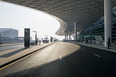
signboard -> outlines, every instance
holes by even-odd
[[[95,36],[95,39],[98,41],[103,41],[102,37],[100,36]]]
[[[24,31],[24,44],[25,48],[29,48],[30,46],[30,28],[25,28]]]

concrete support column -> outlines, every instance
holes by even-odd
[[[67,32],[67,41],[68,39],[68,30]]]
[[[69,42],[71,39],[70,35],[71,37],[71,31],[69,31]]]
[[[65,41],[66,39],[66,32],[65,34]]]
[[[112,38],[111,39],[112,33],[112,0],[104,0],[104,36],[105,46],[107,46],[107,41],[109,36],[111,40]]]
[[[74,29],[75,37],[75,41],[77,41],[77,26],[75,21],[74,24]]]

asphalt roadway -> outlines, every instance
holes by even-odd
[[[0,77],[116,77],[116,53],[99,49],[94,48],[80,45],[78,45],[71,43],[62,42],[58,42],[54,44],[45,48],[30,55],[16,62],[1,70],[0,71]]]

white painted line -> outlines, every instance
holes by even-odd
[[[62,55],[60,55],[60,61],[62,59]]]
[[[95,56],[100,58],[101,56],[97,54],[94,54]]]

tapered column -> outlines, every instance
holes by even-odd
[[[71,39],[70,35],[71,37],[71,31],[69,31],[69,42]]]
[[[68,39],[68,30],[67,32],[67,41]]]
[[[111,40],[112,39],[111,35],[112,37],[112,0],[104,0],[104,36],[105,46],[107,46],[107,41],[109,36]]]
[[[74,24],[74,29],[75,37],[75,41],[77,41],[77,26],[75,21]]]
[[[66,32],[65,34],[65,42],[66,40]]]

